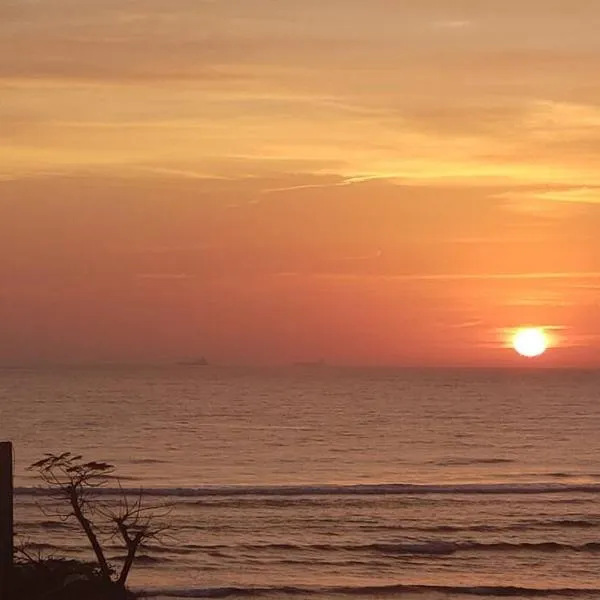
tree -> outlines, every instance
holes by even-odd
[[[118,500],[111,502],[109,496],[99,494],[98,489],[106,486],[114,477],[114,466],[108,463],[95,461],[85,462],[81,456],[66,452],[60,455],[46,454],[44,458],[32,464],[28,469],[37,471],[55,498],[66,501],[66,507],[57,508],[58,515],[65,520],[74,519],[80,525],[88,540],[97,562],[101,577],[106,582],[124,588],[130,571],[138,551],[156,538],[169,527],[162,520],[168,513],[168,506],[145,505],[142,489],[134,498],[118,485]],[[118,572],[113,569],[109,561],[103,543],[114,539],[118,539],[125,551],[124,559]]]

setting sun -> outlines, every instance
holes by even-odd
[[[525,328],[517,331],[512,340],[512,345],[516,352],[522,356],[530,358],[536,357],[542,355],[546,350],[548,346],[548,339],[543,329],[537,328]]]

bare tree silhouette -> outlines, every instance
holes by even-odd
[[[46,454],[44,458],[32,464],[28,469],[37,471],[54,498],[67,503],[59,503],[55,513],[63,520],[76,520],[85,534],[94,553],[102,579],[123,589],[138,552],[152,540],[156,540],[170,527],[164,520],[170,511],[167,505],[146,505],[142,489],[134,498],[123,489],[114,474],[114,466],[108,463],[95,461],[84,461],[82,456],[66,452],[58,455]],[[106,543],[116,539],[125,552],[120,569],[116,571],[109,562],[106,551]],[[116,479],[118,485],[117,500],[99,492],[99,488],[103,488]]]

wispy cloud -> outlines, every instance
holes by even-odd
[[[350,185],[354,182],[350,179],[341,179],[341,180],[323,183],[306,184],[302,184],[282,187],[266,189],[261,190],[261,194],[269,195],[284,192],[292,192],[302,190],[319,189],[323,189],[337,187],[342,187]]]
[[[530,198],[560,202],[569,202],[587,204],[600,204],[600,187],[575,187],[577,188],[552,190],[524,193],[517,195],[522,198]]]
[[[383,250],[379,249],[373,252],[360,255],[348,256],[343,257],[342,260],[351,262],[356,261],[372,261],[381,258],[383,255]]]
[[[153,281],[155,280],[178,281],[189,280],[196,279],[196,276],[191,274],[185,273],[140,273],[136,275],[136,279]]]
[[[600,187],[582,187],[534,190],[514,190],[497,194],[496,197],[504,201],[504,206],[511,211],[522,213],[528,213],[554,219],[571,218],[575,215],[580,214],[588,207],[600,205]]]
[[[435,21],[432,25],[433,29],[450,30],[456,30],[469,28],[473,26],[474,22],[469,20],[463,19],[458,19],[454,20],[449,20]]]
[[[284,272],[276,273],[275,276],[285,278],[310,278],[340,280],[372,280],[432,282],[464,281],[493,280],[503,281],[508,280],[594,280],[600,278],[600,272],[593,271],[591,272],[541,272],[519,273],[451,273],[429,274],[376,274],[354,273],[336,273],[326,272],[320,273]]]

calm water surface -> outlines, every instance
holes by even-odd
[[[600,526],[600,375],[590,372],[514,371],[410,371],[331,369],[248,370],[179,367],[0,371],[0,437],[15,442],[18,493],[16,507],[19,531],[25,541],[50,553],[84,556],[85,542],[66,526],[53,524],[39,510],[30,488],[37,482],[25,467],[47,452],[71,451],[116,464],[126,488],[145,487],[153,498],[172,502],[172,534],[163,546],[150,550],[133,574],[132,583],[164,597],[247,596],[330,598],[349,595],[373,598],[396,596],[406,598],[529,597],[538,591],[547,597],[599,598]]]

